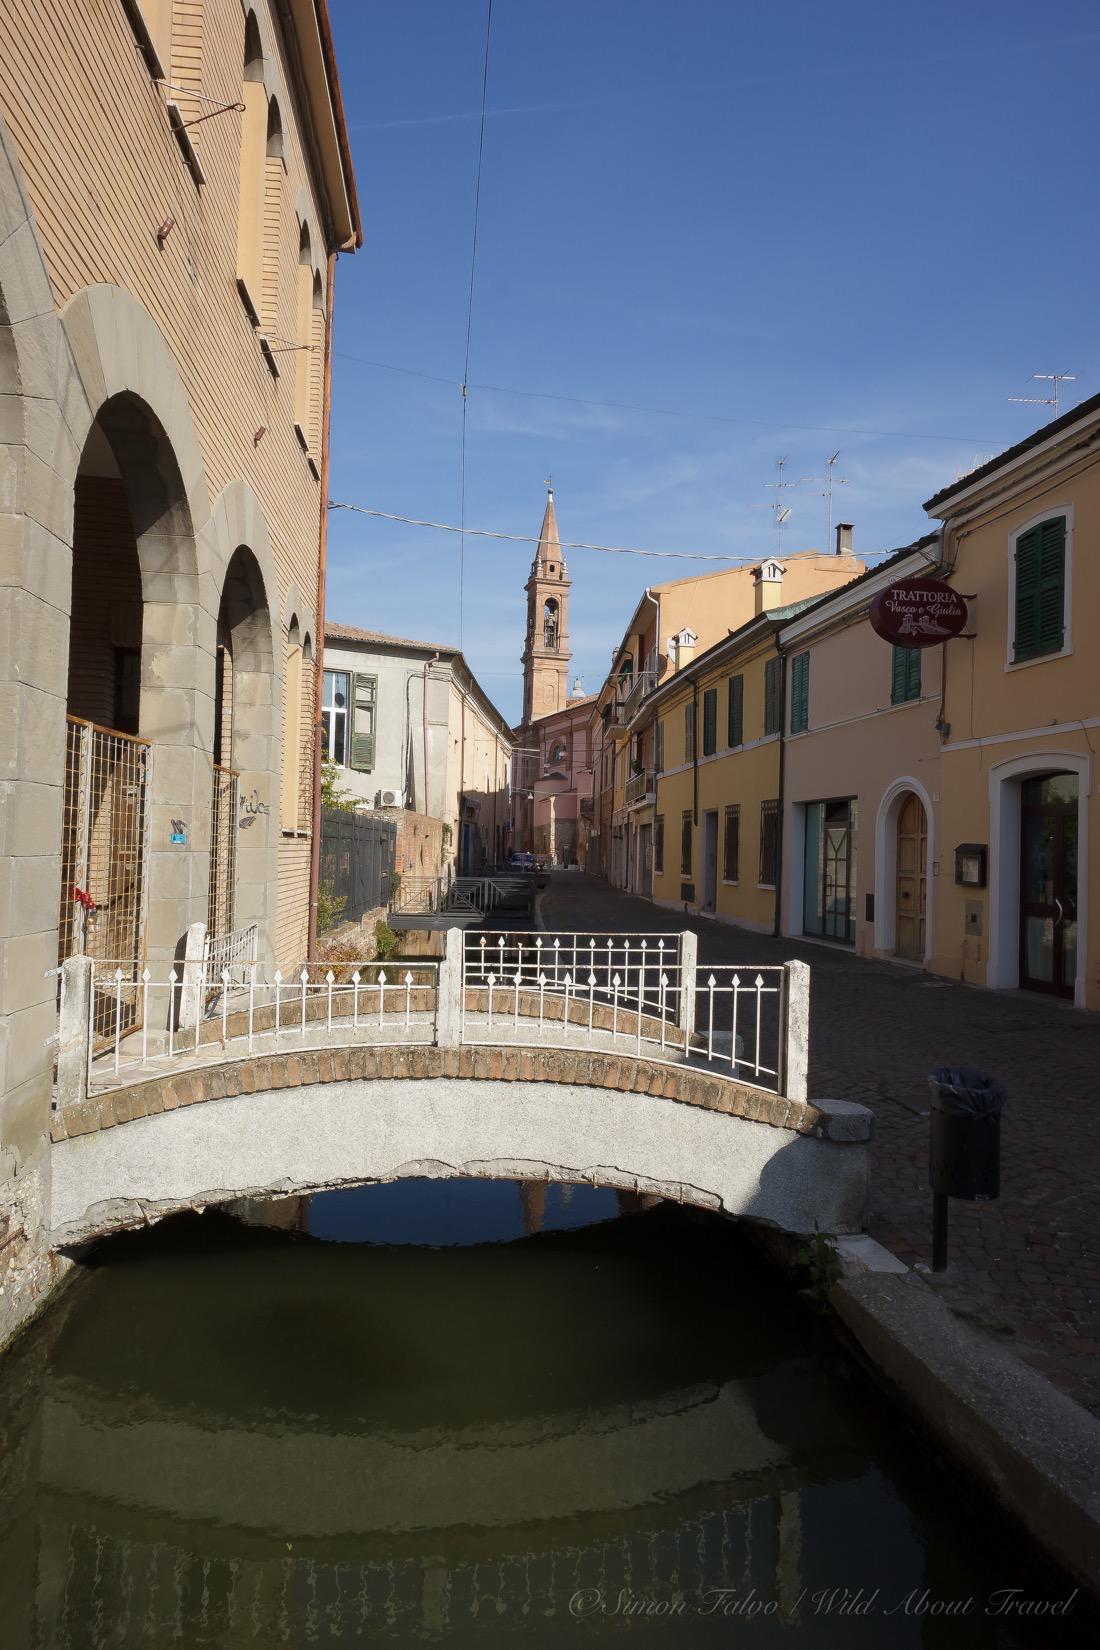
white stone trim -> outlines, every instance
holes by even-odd
[[[986,984],[994,989],[1019,989],[1019,940],[1021,823],[1020,784],[1026,778],[1054,772],[1072,772],[1078,776],[1078,936],[1077,975],[1074,1000],[1077,1007],[1085,1007],[1088,963],[1089,862],[1088,803],[1092,781],[1090,756],[1075,752],[1040,750],[997,763],[989,772],[989,946]]]
[[[896,949],[897,820],[906,796],[913,792],[921,802],[926,816],[926,852],[924,869],[926,893],[924,963],[929,964],[933,955],[934,891],[932,871],[935,860],[935,818],[932,798],[922,783],[911,776],[903,776],[892,782],[882,794],[876,815],[874,845],[874,943],[876,951],[892,956]]]

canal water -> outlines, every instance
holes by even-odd
[[[77,1282],[0,1364],[0,1641],[6,1650],[88,1650],[144,1646],[184,1650],[366,1645],[760,1647],[812,1650],[894,1647],[1043,1647],[1084,1643],[1081,1605],[1034,1620],[1019,1611],[1065,1607],[1071,1589],[1042,1574],[962,1492],[838,1352],[828,1333],[729,1222],[667,1206],[647,1208],[589,1188],[420,1181],[273,1204],[183,1218],[102,1246]]]

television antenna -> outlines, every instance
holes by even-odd
[[[1059,413],[1060,385],[1065,382],[1075,382],[1078,375],[1067,373],[1032,373],[1032,380],[1047,383],[1051,386],[1051,394],[1025,397],[1014,396],[1008,398],[1009,403],[1022,404],[1038,404],[1051,406],[1054,411],[1054,417],[1057,418]]]
[[[785,506],[780,496],[773,504],[768,506],[772,513],[777,532],[777,551],[781,555],[783,529],[791,517],[791,508]],[[795,488],[799,485],[798,481],[785,480],[785,468],[789,460],[789,453],[776,458],[775,465],[778,479],[765,485],[778,491]]]
[[[824,496],[827,503],[827,530],[825,546],[826,554],[831,549],[833,533],[833,486],[849,484],[849,478],[835,476],[835,470],[840,454],[839,450],[826,460],[826,476],[805,476],[800,479],[805,482],[824,483]]]

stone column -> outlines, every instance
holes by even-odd
[[[803,962],[793,961],[784,965],[783,1068],[783,1093],[788,1099],[804,1101],[808,1098],[809,1021],[810,967]]]
[[[436,1042],[439,1047],[458,1047],[461,1041],[463,996],[463,966],[464,930],[456,927],[447,930],[444,956],[439,965],[436,1028]]]

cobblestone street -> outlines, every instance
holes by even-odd
[[[907,966],[859,959],[837,947],[764,937],[701,918],[680,916],[577,872],[555,872],[540,905],[546,929],[671,932],[688,926],[700,935],[700,962],[773,964],[798,957],[812,966],[810,1095],[860,1101],[875,1112],[870,1227],[872,1234],[909,1264],[930,1262],[931,1197],[927,1179],[928,1072],[938,1065],[965,1064],[990,1072],[1005,1083],[1009,1096],[1002,1124],[1001,1200],[984,1206],[951,1202],[950,1268],[932,1283],[958,1314],[1002,1340],[1087,1408],[1100,1414],[1100,1239],[1095,1226],[1100,1153],[1093,1109],[1100,1101],[1100,1021],[1060,1003],[1023,993],[999,994],[943,980]]]

